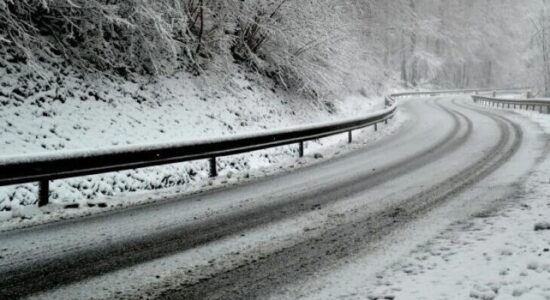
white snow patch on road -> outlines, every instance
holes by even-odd
[[[390,296],[398,299],[550,299],[550,230],[534,230],[537,223],[550,219],[550,184],[549,180],[550,160],[546,160],[532,176],[527,186],[527,194],[518,199],[518,203],[495,215],[486,216],[455,224],[434,239],[411,252],[408,258],[394,265],[382,274],[377,282],[370,283],[369,296]]]

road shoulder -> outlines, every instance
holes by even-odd
[[[490,213],[477,215],[467,220],[454,223],[435,237],[412,250],[407,256],[376,275],[376,279],[367,283],[362,293],[373,299],[505,299],[511,298],[528,299],[550,299],[550,157],[543,157],[522,185],[521,190],[504,208]],[[528,113],[527,117],[540,125],[546,133],[546,141],[550,132],[550,116]]]

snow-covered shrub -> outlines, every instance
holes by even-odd
[[[352,28],[357,20],[350,15],[350,1],[332,1],[328,0],[308,1],[294,1],[280,0],[278,1],[253,1],[243,5],[243,13],[239,16],[236,31],[236,40],[232,48],[233,56],[238,60],[247,63],[255,70],[264,73],[278,82],[284,87],[294,90],[299,90],[310,95],[323,95],[340,88],[345,72],[341,71],[351,65],[361,51],[360,47],[350,42],[355,40]]]
[[[509,1],[498,3],[488,0],[470,2],[447,0],[399,0],[391,1],[357,0],[88,0],[0,0],[0,50],[9,49],[14,60],[34,62],[45,59],[59,63],[64,60],[83,69],[127,76],[133,74],[169,74],[176,69],[186,69],[200,75],[206,69],[231,74],[235,63],[247,66],[251,70],[272,78],[283,87],[315,96],[361,88],[361,83],[369,85],[399,76],[404,84],[414,86],[432,84],[449,87],[517,85],[518,74],[530,80],[537,76],[525,71],[540,60],[540,51],[526,50],[529,37],[524,33],[531,30],[532,11],[537,17],[540,3]],[[0,54],[0,67],[3,59]]]
[[[169,73],[178,68],[189,68],[199,73],[203,68],[226,69],[235,61],[273,78],[283,86],[313,94],[325,92],[335,85],[338,75],[333,66],[341,66],[342,41],[349,37],[345,31],[352,25],[343,8],[348,1],[300,1],[278,0],[245,1],[235,0],[218,1],[208,0],[129,0],[125,1],[105,0],[0,0],[0,42],[3,47],[8,47],[17,60],[34,63],[40,60],[58,61],[62,59],[89,71],[106,71],[124,76],[135,73],[156,75]],[[345,49],[349,55],[351,49]]]
[[[7,43],[14,45],[23,59],[54,59],[62,57],[84,68],[117,71],[122,73],[131,72],[156,73],[169,67],[176,56],[177,49],[171,33],[171,25],[164,13],[169,1],[148,1],[144,0],[122,1],[76,0],[0,0],[0,24],[4,27],[2,34]]]

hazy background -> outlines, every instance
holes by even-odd
[[[199,76],[206,70],[231,75],[237,65],[272,80],[281,88],[316,97],[357,89],[367,89],[368,93],[382,92],[386,87],[407,86],[474,87],[535,86],[542,91],[548,87],[548,17],[543,0],[483,0],[467,1],[445,0],[273,0],[244,1],[238,0],[126,0],[0,0],[0,35],[1,47],[0,64],[6,65],[6,53],[11,53],[10,60],[39,66],[45,62],[76,66],[85,74],[105,74],[126,79],[144,75],[156,77],[183,70]]]

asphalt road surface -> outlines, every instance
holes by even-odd
[[[517,187],[545,150],[535,125],[512,113],[478,107],[463,95],[427,98],[411,98],[402,103],[399,113],[407,116],[407,120],[396,133],[348,154],[311,166],[234,187],[79,219],[69,220],[0,234],[0,299],[24,298],[51,299],[115,298],[201,299],[297,298],[313,293],[313,289],[330,288],[330,280],[320,287],[307,283],[347,264],[353,264],[358,255],[366,255],[385,244],[415,243],[415,235],[400,236],[393,234],[404,229],[414,233],[419,220],[432,220],[434,233],[439,225],[498,207],[499,202],[512,200]],[[376,259],[380,261],[390,254],[382,252]]]

